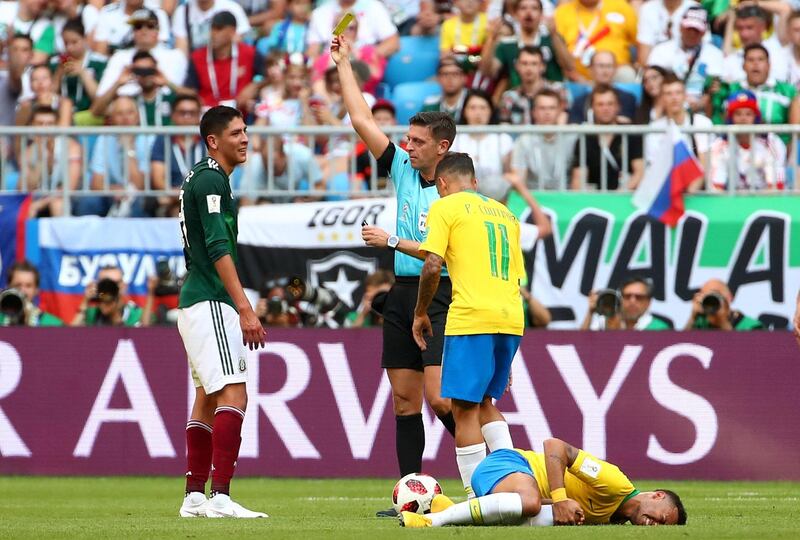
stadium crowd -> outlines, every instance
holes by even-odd
[[[366,99],[381,125],[394,125],[407,101],[385,76],[393,55],[407,55],[406,76],[417,70],[416,51],[401,49],[408,35],[439,46],[434,80],[409,83],[422,110],[449,112],[461,125],[482,126],[500,123],[523,125],[595,124],[599,130],[578,143],[578,136],[534,133],[514,137],[505,133],[459,135],[453,149],[472,155],[485,194],[502,199],[514,185],[537,189],[634,189],[641,180],[659,148],[659,135],[603,135],[601,126],[627,124],[707,127],[716,124],[793,124],[800,121],[800,10],[800,1],[654,0],[419,0],[119,0],[21,0],[0,2],[0,126],[197,126],[201,112],[218,103],[238,106],[252,125],[285,128],[300,126],[348,126],[337,73],[327,51],[332,29],[347,11],[357,16],[344,33],[354,44],[354,68]],[[177,213],[176,191],[185,173],[204,151],[197,137],[140,136],[18,137],[4,147],[1,190],[39,192],[30,212],[35,216],[63,215],[60,186],[98,190],[97,196],[76,197],[70,209],[74,215],[167,216]],[[313,200],[367,189],[373,165],[362,145],[341,137],[287,137],[251,138],[251,158],[235,180],[243,204],[259,203],[268,187],[271,201]],[[692,189],[782,190],[787,184],[787,163],[792,141],[788,135],[740,135],[733,138],[700,134],[685,137],[711,180]],[[137,190],[160,190],[162,196],[136,197]],[[357,171],[349,169],[355,153]]]

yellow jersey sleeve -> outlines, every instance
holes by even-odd
[[[617,466],[599,459],[581,449],[575,461],[567,470],[565,477],[565,485],[568,496],[580,504],[584,510],[587,523],[592,524],[608,523],[614,513],[625,498],[635,489],[631,482]]]
[[[451,219],[447,210],[446,199],[439,199],[432,204],[427,217],[425,239],[419,247],[419,251],[424,251],[435,254],[443,258],[445,257],[449,243]]]

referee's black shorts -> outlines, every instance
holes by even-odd
[[[448,310],[452,297],[452,286],[449,277],[441,277],[439,286],[428,309],[428,314],[432,324],[433,336],[428,338],[426,351],[421,351],[412,336],[412,327],[419,286],[419,278],[398,276],[387,297],[383,313],[383,335],[382,368],[404,368],[422,371],[425,366],[433,365],[440,366],[442,362],[445,324]]]

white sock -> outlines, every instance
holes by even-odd
[[[499,524],[510,525],[519,524],[522,517],[522,500],[520,495],[516,493],[498,493],[475,498],[461,503],[456,504],[439,513],[426,514],[434,527],[440,527],[446,525],[494,525]]]
[[[493,421],[482,426],[481,431],[490,452],[500,449],[512,449],[514,448],[507,422],[503,421]]]
[[[541,505],[541,510],[537,515],[527,519],[526,524],[528,526],[553,526],[554,522],[552,505],[549,504],[545,505]]]
[[[478,465],[486,456],[486,445],[483,443],[462,447],[456,447],[456,458],[463,485],[466,492],[469,497],[474,497],[471,485],[471,479],[474,471]]]

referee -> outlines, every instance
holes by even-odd
[[[396,281],[388,295],[384,311],[382,367],[386,369],[392,389],[394,411],[396,416],[396,447],[400,476],[420,471],[425,442],[425,435],[421,411],[423,396],[450,433],[456,434],[450,400],[440,397],[441,365],[444,327],[452,293],[450,280],[444,271],[428,312],[433,328],[433,335],[424,352],[416,345],[411,332],[423,258],[417,247],[425,240],[426,221],[430,205],[439,198],[435,183],[434,173],[438,163],[448,151],[456,135],[455,123],[447,113],[425,112],[415,115],[410,121],[406,151],[391,142],[375,122],[357,84],[350,62],[351,46],[343,36],[333,38],[331,55],[338,68],[344,103],[354,128],[381,165],[389,171],[397,195],[397,214],[396,235],[391,235],[378,227],[364,226],[361,233],[367,245],[395,250],[394,261]],[[393,509],[379,512],[378,517],[394,517],[397,513]]]

